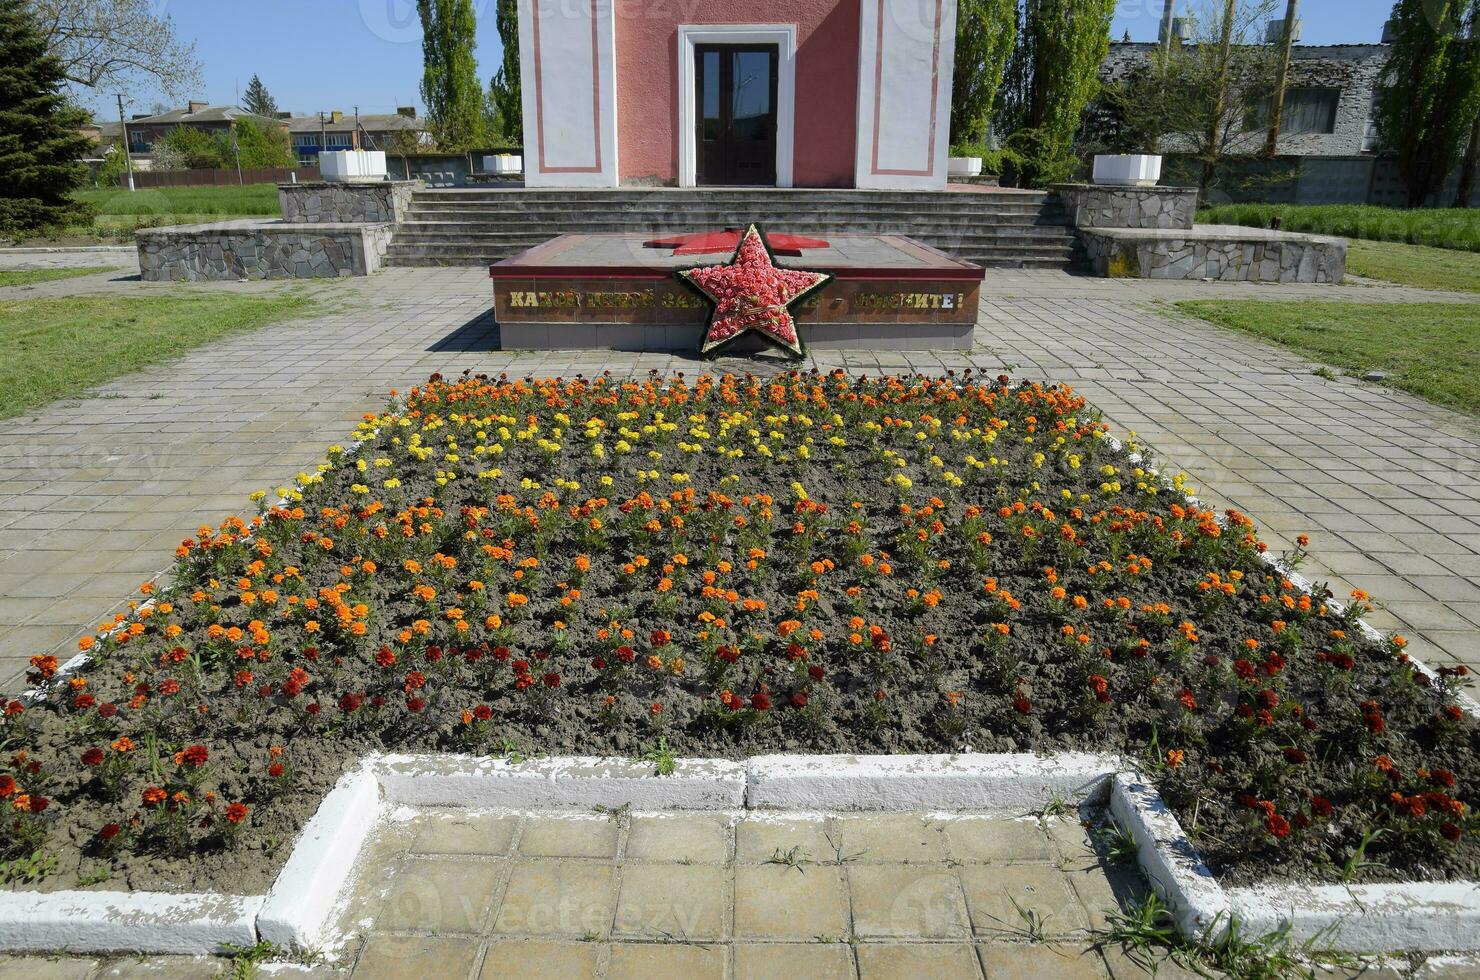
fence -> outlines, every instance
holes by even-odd
[[[387,171],[393,179],[420,179],[430,187],[464,186],[470,184],[470,175],[477,177],[485,174],[482,165],[484,156],[506,153],[521,154],[520,148],[504,149],[473,150],[467,153],[447,154],[410,154],[403,156],[387,151]]]
[[[1365,204],[1402,208],[1407,207],[1407,192],[1396,162],[1387,156],[1280,156],[1269,160],[1246,158],[1232,159],[1219,169],[1217,184],[1205,204],[1248,203],[1313,205],[1326,204]],[[1168,155],[1162,182],[1172,184],[1197,184],[1201,163],[1179,155]],[[1426,204],[1431,207],[1453,207],[1460,182],[1458,167]],[[1470,206],[1480,208],[1480,187],[1473,194]]]
[[[204,186],[292,182],[295,174],[297,182],[320,180],[320,170],[315,166],[284,168],[243,168],[238,176],[236,168],[222,169],[201,169],[154,171],[134,171],[134,181],[137,188],[154,188],[176,186]],[[128,176],[125,172],[120,178],[120,186],[128,187]]]

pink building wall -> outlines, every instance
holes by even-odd
[[[747,24],[794,23],[797,29],[796,88],[793,182],[798,187],[848,187],[854,184],[859,37],[859,0],[790,0],[782,6],[771,0],[689,0],[672,4],[617,4],[615,30],[619,177],[624,181],[655,177],[672,184],[678,177],[677,24]]]

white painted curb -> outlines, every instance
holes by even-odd
[[[592,757],[561,757],[520,762],[465,756],[429,755],[389,755],[378,760],[377,774],[387,802],[423,806],[535,808],[581,808],[630,806],[638,810],[687,809],[701,810],[738,809],[745,805],[747,770],[745,764],[721,759],[680,759],[672,775],[657,776],[654,765],[623,759]]]
[[[321,945],[360,849],[381,818],[380,787],[370,761],[340,779],[303,830],[289,858],[265,898],[255,923],[258,936],[286,948],[311,949]]]
[[[256,921],[263,898],[212,894],[170,894],[145,892],[63,891],[50,893],[0,892],[0,950],[15,952],[45,952],[102,953],[124,951],[192,954],[221,952],[225,943],[251,947],[257,940]]]
[[[1230,910],[1229,900],[1153,784],[1136,772],[1118,773],[1112,781],[1109,804],[1111,816],[1118,825],[1132,834],[1136,842],[1138,862],[1143,872],[1171,910],[1183,935],[1190,937],[1200,936],[1209,931],[1227,927]]]
[[[1103,797],[1106,776],[1120,765],[1116,757],[1083,753],[1066,753],[1045,757],[1026,754],[889,755],[770,755],[750,759],[746,806],[758,809],[841,810],[1000,809],[1024,812],[1042,807],[1054,798],[1073,800]]]
[[[1267,933],[1288,924],[1294,941],[1316,938],[1321,945],[1344,951],[1455,950],[1480,948],[1480,884],[1473,882],[1428,882],[1424,883],[1382,883],[1341,886],[1258,886],[1226,890],[1235,913],[1249,934]]]

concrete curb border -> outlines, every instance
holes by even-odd
[[[1107,804],[1112,818],[1136,837],[1139,864],[1188,937],[1219,934],[1235,919],[1256,935],[1288,925],[1294,941],[1317,938],[1322,946],[1355,952],[1480,950],[1480,882],[1400,883],[1351,886],[1274,885],[1226,890],[1217,882],[1151,782],[1114,755],[1067,753],[1044,757],[1021,754],[854,756],[769,755],[745,760],[677,759],[672,775],[658,776],[654,765],[620,758],[559,757],[517,762],[482,757],[429,754],[373,754],[339,780],[302,832],[278,878],[265,896],[67,891],[54,893],[0,892],[0,951],[209,953],[266,939],[288,949],[333,949],[340,938],[332,932],[363,845],[394,805],[455,808],[694,810],[804,811],[835,810],[1033,811],[1055,802]]]

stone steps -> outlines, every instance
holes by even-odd
[[[1067,215],[1057,197],[1046,193],[996,192],[721,189],[704,191],[632,188],[555,190],[418,189],[397,228],[387,256],[387,265],[489,265],[562,234],[621,232],[656,236],[760,223],[770,230],[822,237],[846,233],[906,235],[957,257],[991,267],[1065,267],[1083,256]]]

